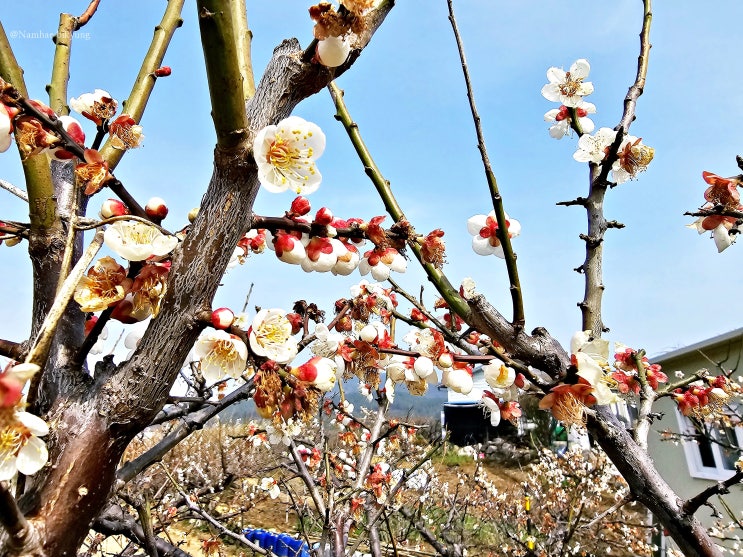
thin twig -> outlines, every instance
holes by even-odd
[[[7,181],[0,179],[0,187],[6,190],[15,195],[24,201],[28,203],[28,196],[26,192]]]
[[[502,197],[499,191],[496,178],[489,160],[481,125],[481,119],[477,110],[463,44],[454,13],[452,0],[447,0],[450,22],[452,26],[459,54],[469,102],[476,133],[478,144],[498,225],[497,234],[502,246],[510,283],[510,291],[512,299],[513,311],[512,323],[518,327],[523,327],[525,323],[524,307],[515,256],[508,232],[508,225]]]

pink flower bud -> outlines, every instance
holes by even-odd
[[[323,207],[317,211],[315,218],[315,223],[322,225],[327,225],[331,224],[333,220],[333,216],[331,211],[327,207]]]
[[[100,216],[103,218],[110,218],[116,216],[120,216],[129,214],[129,210],[124,203],[118,200],[114,199],[107,199],[102,205],[100,211]]]
[[[171,75],[172,71],[170,67],[168,66],[164,66],[159,68],[154,72],[155,77],[166,77]]]
[[[167,216],[168,212],[168,208],[165,202],[162,198],[154,197],[150,199],[145,207],[145,211],[148,216],[154,219],[162,220]]]
[[[233,322],[235,317],[233,312],[228,308],[222,308],[217,309],[212,312],[211,319],[212,324],[216,329],[220,329],[224,330],[229,328]]]
[[[302,196],[297,196],[292,202],[291,207],[291,211],[292,215],[297,216],[302,216],[307,214],[311,210],[310,201],[306,198]]]

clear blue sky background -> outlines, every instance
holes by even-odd
[[[739,297],[743,243],[717,255],[713,242],[683,227],[693,219],[682,215],[703,202],[703,169],[725,176],[738,173],[734,157],[741,152],[743,72],[733,36],[736,22],[743,20],[743,4],[736,0],[718,1],[710,10],[691,0],[659,0],[655,3],[649,75],[631,132],[656,149],[655,161],[639,179],[608,192],[606,215],[627,225],[624,230],[608,232],[605,244],[605,324],[611,328],[610,338],[658,354],[741,326]],[[557,106],[540,97],[548,66],[568,67],[578,57],[590,60],[596,126],[614,127],[620,119],[623,99],[635,76],[642,11],[640,0],[597,2],[593,0],[496,2],[489,0],[461,0],[455,2],[490,155],[510,215],[522,222],[522,235],[514,241],[526,304],[527,327],[544,326],[565,343],[580,326],[579,302],[583,293],[583,277],[573,271],[584,259],[585,212],[579,207],[556,207],[554,203],[586,194],[588,169],[572,159],[577,138],[550,139],[542,114]],[[447,273],[454,284],[469,275],[498,308],[511,315],[503,260],[476,256],[471,250],[466,218],[491,210],[445,0],[401,0],[353,68],[338,80],[352,115],[411,222],[421,232],[443,227],[448,247]],[[183,27],[177,31],[164,62],[173,68],[173,76],[159,80],[144,118],[145,146],[126,155],[116,174],[139,200],[161,195],[172,210],[164,224],[174,230],[184,225],[187,210],[198,205],[210,177],[214,139],[194,2],[186,2]],[[149,0],[103,1],[97,14],[73,41],[70,97],[100,87],[125,100],[166,3]],[[370,218],[384,211],[339,123],[333,121],[334,107],[326,91],[300,104],[295,113],[320,125],[327,135],[327,150],[318,163],[325,181],[311,199],[314,210],[326,204],[338,216]],[[269,252],[228,273],[215,304],[240,309],[251,282],[256,283],[250,305],[290,308],[295,299],[314,300],[332,312],[331,303],[361,278],[311,274],[281,263]],[[32,96],[44,100],[54,51],[50,38],[29,38],[31,33],[53,35],[60,10],[79,15],[87,1],[28,0],[4,11],[1,21],[22,67]],[[295,0],[247,1],[248,17],[254,34],[253,57],[257,79],[281,39],[295,36],[306,46],[313,35],[306,4]],[[29,323],[30,277],[24,245],[0,250],[5,286],[0,293],[0,338],[22,340]],[[281,215],[294,196],[260,193],[255,210],[266,215]],[[0,156],[0,178],[24,186],[18,156],[14,148]],[[0,218],[27,220],[27,208],[16,198],[0,190]],[[423,275],[412,271],[399,280],[416,294]],[[91,199],[92,214],[107,196],[104,192]],[[425,299],[434,301],[430,285]]]

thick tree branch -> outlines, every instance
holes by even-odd
[[[651,0],[643,0],[644,10],[642,28],[640,34],[640,50],[636,77],[625,98],[623,115],[616,129],[616,137],[601,165],[589,163],[589,194],[585,201],[588,220],[588,231],[586,237],[592,240],[586,243],[586,257],[582,267],[585,274],[585,288],[583,301],[579,304],[582,314],[582,329],[590,331],[598,339],[605,330],[602,315],[602,304],[604,289],[603,278],[603,237],[609,226],[604,215],[603,206],[608,183],[608,175],[613,164],[617,159],[619,147],[635,117],[636,103],[645,86],[650,48],[649,34],[652,17],[651,10]]]
[[[127,513],[118,505],[112,504],[93,522],[92,528],[96,531],[109,536],[116,535],[122,535],[129,539],[138,545],[144,546],[145,542],[145,534],[142,528],[131,515]],[[165,540],[159,537],[154,537],[154,543],[160,557],[191,557],[191,555],[172,545]]]
[[[183,417],[183,421],[158,443],[150,449],[135,459],[124,464],[117,472],[117,489],[121,487],[150,466],[158,462],[174,447],[194,431],[200,429],[212,418],[230,406],[249,397],[253,388],[253,382],[249,381],[230,393],[216,404],[207,406]]]
[[[0,482],[0,523],[9,536],[8,543],[12,555],[23,555],[32,556],[39,555],[40,547],[39,533],[24,517],[8,487],[7,482]]]
[[[715,495],[722,495],[730,492],[729,488],[734,485],[741,483],[743,480],[743,469],[737,467],[735,474],[726,480],[713,484],[695,496],[683,503],[682,508],[685,513],[692,515],[702,506],[708,503],[709,498]]]

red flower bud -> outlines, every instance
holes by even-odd
[[[100,216],[103,218],[109,218],[115,216],[120,216],[129,214],[129,210],[124,203],[118,200],[114,199],[108,199],[101,205]]]
[[[172,71],[170,67],[168,66],[164,66],[159,68],[154,72],[155,77],[166,77],[171,75]]]
[[[315,223],[322,225],[327,225],[331,224],[333,220],[333,216],[331,211],[327,207],[323,207],[317,211],[315,218]]]
[[[234,320],[234,313],[228,308],[219,308],[213,311],[211,315],[211,321],[213,326],[217,329],[225,329],[229,328]]]
[[[307,214],[311,209],[310,202],[306,197],[298,196],[292,201],[290,210],[291,212],[291,216],[302,216]]]
[[[299,314],[295,313],[287,313],[286,317],[292,325],[292,334],[296,334],[302,329],[303,323],[303,319]]]
[[[145,208],[145,211],[148,216],[154,219],[161,220],[167,216],[168,212],[168,208],[165,202],[162,198],[156,197],[152,197],[148,202]]]

